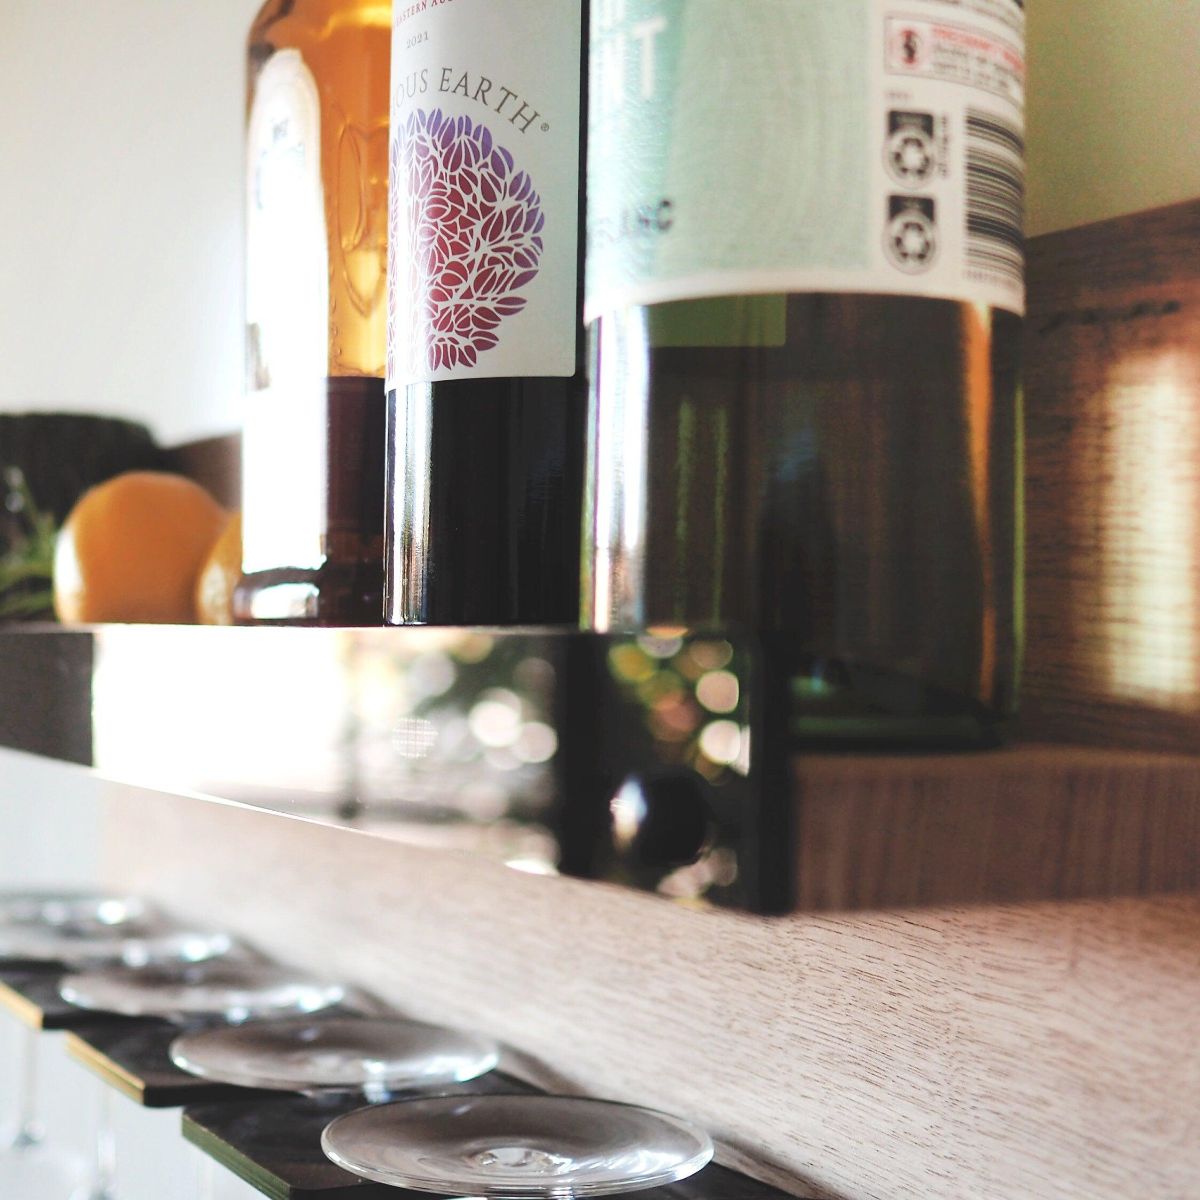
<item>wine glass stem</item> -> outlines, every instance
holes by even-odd
[[[41,1143],[44,1137],[44,1131],[38,1119],[38,1041],[36,1030],[26,1027],[22,1031],[18,1121],[12,1144],[15,1149],[24,1149]]]
[[[112,1094],[107,1085],[100,1084],[97,1131],[96,1136],[94,1173],[89,1200],[115,1200],[116,1168],[116,1139],[113,1125]]]
[[[205,1155],[201,1161],[200,1172],[200,1200],[215,1200],[216,1192],[216,1180],[215,1175],[216,1165],[213,1159]]]

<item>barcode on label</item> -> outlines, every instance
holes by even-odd
[[[1024,141],[1020,130],[997,115],[969,108],[966,121],[967,231],[966,249],[968,265],[976,271],[1021,282],[1024,270]]]

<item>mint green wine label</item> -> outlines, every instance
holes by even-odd
[[[967,301],[1023,312],[1024,10],[1017,0],[784,0],[594,0],[592,11],[586,319],[634,306],[707,298],[811,292],[904,294]]]

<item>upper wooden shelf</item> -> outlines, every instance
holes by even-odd
[[[1192,753],[1200,748],[1200,250],[1200,200],[1034,239],[1029,246],[1029,309],[1025,348],[1027,583],[1023,729],[1036,738]]]
[[[1130,896],[1200,888],[1200,758],[1175,754],[1056,745],[1020,744],[1004,750],[964,756],[802,757],[792,763],[797,820],[796,879],[798,908],[819,910]]]

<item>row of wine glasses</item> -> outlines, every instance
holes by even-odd
[[[93,890],[44,890],[0,893],[0,961],[87,968],[116,963],[135,971],[160,962],[194,963],[233,952],[233,940],[224,933],[190,928],[173,921],[139,898]],[[23,1033],[15,1128],[0,1145],[0,1194],[34,1198],[68,1197],[72,1200],[115,1200],[115,1146],[106,1105],[106,1091],[101,1090],[94,1160],[90,1175],[84,1175],[72,1152],[48,1143],[39,1110],[36,1031],[27,1028]]]
[[[102,971],[65,980],[62,995],[81,1007],[178,1021],[217,1013],[228,1021],[246,1021],[182,1033],[169,1050],[176,1066],[212,1081],[319,1096],[341,1093],[362,1097],[367,1106],[335,1119],[323,1134],[326,1155],[353,1174],[396,1187],[452,1195],[494,1195],[500,1197],[596,1196],[664,1184],[692,1174],[711,1158],[712,1144],[705,1133],[676,1118],[630,1106],[576,1098],[522,1095],[457,1095],[384,1103],[390,1096],[475,1080],[499,1064],[499,1046],[483,1037],[396,1017],[320,1015],[344,997],[339,987],[280,976],[276,967],[215,961],[187,967]],[[309,1016],[265,1019],[269,1013],[305,1009]]]
[[[322,1144],[328,1158],[357,1176],[401,1188],[455,1196],[538,1197],[597,1196],[662,1185],[688,1176],[709,1162],[713,1145],[706,1134],[678,1118],[636,1107],[586,1099],[539,1095],[450,1095],[383,1103],[392,1094],[475,1080],[498,1065],[500,1049],[486,1038],[398,1018],[355,1017],[346,1019],[277,1020],[183,1034],[170,1047],[175,1065],[207,1079],[244,1086],[325,1095],[334,1092],[359,1094],[369,1105],[336,1118],[324,1132]]]
[[[329,1159],[356,1175],[385,1185],[437,1194],[539,1200],[597,1196],[657,1186],[687,1177],[708,1163],[714,1150],[707,1133],[678,1118],[638,1107],[582,1098],[523,1094],[435,1094],[450,1084],[470,1083],[499,1065],[500,1047],[484,1037],[371,1011],[349,988],[305,977],[250,954],[223,935],[180,928],[132,898],[97,895],[27,895],[0,899],[0,957],[63,961],[73,968],[60,983],[61,996],[79,1009],[167,1020],[182,1026],[169,1051],[177,1067],[214,1082],[317,1096],[359,1097],[364,1106],[335,1118],[324,1131],[321,1144]],[[102,1126],[92,1179],[72,1200],[117,1200],[111,1131]],[[6,1165],[31,1163],[34,1121],[0,1159],[0,1184]],[[36,1196],[68,1195],[43,1182],[12,1194]]]

